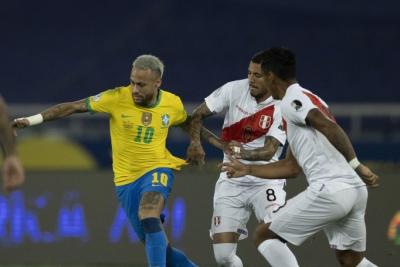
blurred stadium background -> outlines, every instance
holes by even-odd
[[[51,1],[3,0],[0,9],[1,42],[0,91],[9,103],[12,118],[35,113],[55,103],[80,99],[116,86],[128,84],[131,61],[141,53],[153,53],[167,64],[163,88],[180,95],[189,112],[207,95],[225,82],[246,77],[249,59],[255,52],[274,45],[288,46],[298,54],[298,79],[303,86],[317,93],[329,103],[339,122],[350,136],[361,160],[370,162],[381,177],[381,188],[371,191],[367,216],[368,238],[368,256],[380,266],[400,267],[400,203],[398,193],[400,186],[398,174],[400,170],[400,92],[397,88],[400,57],[400,3],[396,1],[317,1],[225,0],[203,1],[182,0],[122,1]],[[107,119],[103,116],[84,114],[18,132],[19,151],[27,171],[28,181],[22,189],[7,196],[0,194],[0,266],[145,266],[144,251],[116,202],[112,181],[110,150]],[[220,152],[206,145],[208,162],[204,168],[189,167],[177,175],[173,193],[166,210],[169,215],[166,224],[172,242],[181,247],[201,266],[214,266],[208,230],[212,208],[212,193],[217,174],[216,164],[221,156]],[[303,267],[338,266],[324,236],[319,235],[294,250]],[[266,266],[249,239],[240,243],[238,252],[247,267]],[[170,132],[169,147],[175,154],[184,156],[188,139],[184,133],[174,129]],[[290,197],[305,188],[305,180],[300,178],[289,182],[287,188]],[[221,125],[221,116],[207,120],[206,126],[218,133]]]

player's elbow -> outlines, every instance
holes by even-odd
[[[288,161],[287,167],[288,173],[288,178],[295,178],[300,175],[302,171],[301,167],[297,164],[297,162],[292,161]]]

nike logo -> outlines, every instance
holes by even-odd
[[[121,114],[121,118],[131,118],[135,116],[129,115]]]

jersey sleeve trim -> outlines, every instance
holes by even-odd
[[[91,113],[95,113],[95,112],[92,108],[90,104],[90,97],[88,97],[87,99],[86,97],[85,103],[87,110]]]

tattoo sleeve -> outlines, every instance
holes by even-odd
[[[242,153],[242,158],[246,160],[254,161],[261,160],[268,161],[274,156],[276,152],[279,147],[280,143],[278,140],[271,136],[266,136],[265,140],[264,147],[259,148],[252,150],[243,150]]]
[[[46,121],[54,120],[68,116],[74,113],[80,113],[87,112],[86,101],[87,100],[83,99],[82,100],[71,102],[62,103],[49,108],[41,113],[45,122]]]
[[[200,144],[201,142],[200,138],[201,136],[202,123],[203,119],[210,116],[214,114],[214,113],[210,111],[205,102],[204,102],[194,110],[191,116],[191,119],[189,128],[189,132],[190,138],[192,143],[196,144]]]
[[[15,138],[13,137],[12,130],[9,123],[9,120],[6,108],[6,104],[0,96],[0,142],[2,150],[4,156],[7,156],[14,153],[15,151]]]

